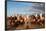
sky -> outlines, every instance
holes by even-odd
[[[32,3],[20,2],[14,2],[8,1],[7,4],[7,16],[11,16],[17,13],[18,14],[32,14],[39,13],[37,14],[44,13],[45,12],[44,8],[45,10],[44,5],[44,3]]]

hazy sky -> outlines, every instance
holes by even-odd
[[[15,14],[13,13],[24,14],[29,14],[40,13],[44,13],[45,12],[44,7],[44,3],[31,3],[19,2],[14,2],[8,1],[7,4],[7,16],[10,16]]]

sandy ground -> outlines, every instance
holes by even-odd
[[[22,24],[24,25],[20,25],[17,27],[13,27],[9,29],[12,30],[20,30],[31,29],[38,29],[46,27],[43,25],[43,26],[36,24]]]

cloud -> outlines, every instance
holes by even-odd
[[[40,14],[40,13],[44,14],[45,12],[44,3],[32,3],[32,6],[28,6],[20,7],[16,8],[18,7],[15,8],[16,12],[20,14],[20,13],[23,14],[37,14],[35,13]]]
[[[45,4],[43,3],[32,3],[32,7],[39,10],[45,11]]]
[[[26,14],[34,14],[38,13],[36,14],[44,13],[42,14],[46,13],[42,10],[33,8],[32,6],[26,6],[28,7],[23,7],[17,8],[14,10],[19,11],[19,13],[23,12],[24,14],[28,13]],[[20,10],[21,10],[21,11],[20,12]]]
[[[31,6],[27,6],[21,7],[16,7],[15,6],[14,11],[15,12],[12,11],[14,15],[14,12],[17,13],[18,13],[21,14],[19,13],[24,14],[36,14],[37,13],[38,14],[43,13],[44,15],[45,11],[45,6],[44,5],[46,4],[42,3],[32,3]]]
[[[44,14],[44,11],[37,9],[36,9],[32,7],[29,7],[25,10],[29,10],[27,11],[31,12],[39,14],[42,13]]]

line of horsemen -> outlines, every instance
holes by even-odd
[[[13,17],[11,16],[7,18],[7,26],[12,26],[16,27],[20,25],[28,24],[28,23],[32,24],[36,24],[43,25],[45,21],[45,17],[43,15],[42,18],[39,16],[35,17],[34,15],[30,16],[15,16]]]

